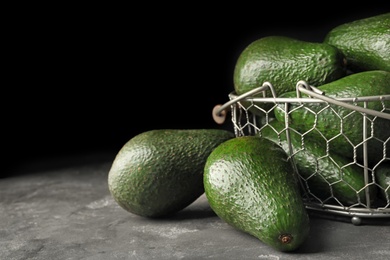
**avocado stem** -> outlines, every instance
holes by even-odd
[[[292,240],[292,236],[289,234],[282,234],[279,236],[279,240],[283,243],[281,244],[287,244],[291,242]]]

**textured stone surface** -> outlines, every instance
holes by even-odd
[[[109,193],[107,185],[107,176],[114,154],[106,154],[37,162],[20,167],[19,173],[0,179],[0,260],[35,259],[158,259],[312,259],[390,259],[390,218],[370,220],[356,227],[346,218],[312,215],[311,222],[311,232],[308,240],[296,253],[281,253],[270,248],[255,238],[234,229],[219,219],[210,208],[204,195],[188,207],[173,217],[165,219],[147,219],[126,212],[115,203]]]

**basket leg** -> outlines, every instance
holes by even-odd
[[[362,221],[360,217],[356,216],[353,216],[351,219],[352,224],[356,225],[360,225]]]

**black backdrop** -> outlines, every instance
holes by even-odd
[[[12,31],[9,41],[12,51],[8,69],[10,80],[3,95],[3,151],[6,168],[31,160],[47,156],[57,156],[101,150],[118,151],[125,142],[137,134],[151,129],[172,128],[225,128],[234,130],[230,124],[217,125],[212,119],[211,112],[214,106],[228,101],[228,93],[233,91],[233,71],[235,62],[242,50],[253,40],[268,35],[283,35],[309,41],[321,42],[327,31],[339,24],[387,12],[390,8],[382,6],[354,8],[333,8],[325,9],[319,5],[305,11],[295,11],[277,4],[269,9],[249,6],[236,6],[224,11],[226,7],[213,8],[207,7],[156,6],[152,5],[143,9],[129,7],[72,9],[65,11],[56,10],[27,16],[22,22],[15,21],[17,29]]]

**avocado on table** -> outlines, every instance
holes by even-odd
[[[108,173],[108,185],[110,193],[118,204],[124,209],[134,214],[146,217],[164,217],[173,214],[189,205],[204,193],[203,180],[203,171],[206,160],[211,151],[221,143],[235,136],[232,132],[221,129],[158,129],[144,132],[135,136],[126,143],[117,154]]]
[[[348,207],[363,204],[367,206],[366,191],[368,191],[370,203],[374,203],[377,198],[377,187],[371,178],[371,172],[368,173],[368,179],[366,183],[364,172],[364,168],[356,164],[352,160],[331,151],[327,151],[326,143],[322,142],[317,142],[313,139],[307,137],[311,134],[304,135],[291,128],[287,129],[284,124],[274,119],[261,129],[260,135],[277,143],[291,156],[293,162],[296,166],[303,186],[305,191],[313,203],[320,203],[335,204]]]
[[[385,157],[384,150],[390,151],[390,120],[376,116],[366,115],[367,119],[366,126],[364,123],[364,114],[341,106],[324,102],[311,102],[307,103],[291,102],[288,107],[288,115],[289,125],[302,133],[309,132],[319,140],[327,141],[329,146],[330,151],[352,158],[356,158],[358,162],[363,163],[363,147],[365,142],[367,144],[368,158],[368,163],[373,167]],[[347,98],[390,95],[390,72],[381,70],[367,71],[352,74],[332,82],[323,85],[317,88],[324,91],[324,95],[335,99],[340,98]],[[390,104],[390,100],[377,101],[367,102],[367,109],[389,113]],[[278,121],[285,123],[285,119],[286,111],[284,103],[279,103],[274,110],[274,114]],[[279,96],[283,98],[292,98],[297,96],[296,91],[292,91]],[[362,107],[365,103],[360,101],[353,105]],[[364,125],[367,135],[367,139],[363,141]],[[301,97],[308,97],[305,93]]]
[[[328,32],[323,42],[336,47],[343,53],[346,59],[346,64],[347,68],[355,72],[370,70],[383,70],[390,71],[390,13],[384,13],[376,16],[369,17],[339,25]]]
[[[273,141],[257,136],[242,136],[225,141],[213,150],[207,160],[204,172],[204,182],[205,194],[211,207],[220,218],[232,226],[257,238],[266,244],[280,251],[294,251],[308,238],[310,222],[303,200],[296,173],[284,150]]]

